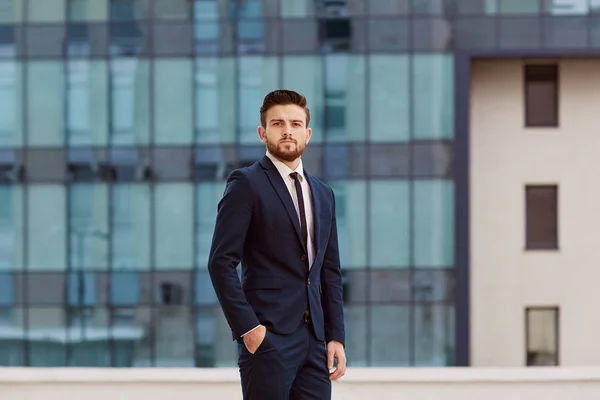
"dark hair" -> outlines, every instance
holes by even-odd
[[[306,114],[306,127],[308,127],[310,120],[310,111],[307,107],[307,101],[305,96],[292,90],[283,90],[276,90],[269,93],[264,97],[263,103],[260,109],[260,121],[262,126],[266,128],[266,115],[268,110],[272,107],[278,105],[287,105],[291,104],[296,105],[304,109]]]

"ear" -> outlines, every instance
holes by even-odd
[[[266,129],[260,125],[259,125],[257,129],[257,132],[258,136],[262,142],[266,144]]]
[[[307,128],[306,133],[306,144],[308,144],[312,136],[312,130],[311,128]]]

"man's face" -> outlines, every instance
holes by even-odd
[[[291,162],[299,158],[303,153],[307,144],[310,140],[312,133],[311,129],[306,127],[306,114],[304,109],[296,105],[279,105],[271,107],[266,114],[266,129],[259,125],[258,134],[262,142],[266,144],[267,149],[272,155],[281,160]]]

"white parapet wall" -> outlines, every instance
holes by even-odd
[[[381,400],[388,399],[411,400],[537,400],[600,400],[600,368],[448,368],[350,368],[344,378],[333,385],[333,400]],[[161,400],[172,398],[179,400],[232,399],[241,399],[239,378],[237,369],[161,369],[157,368],[137,369],[36,368],[0,368],[0,400]]]

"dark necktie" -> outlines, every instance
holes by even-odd
[[[307,223],[305,213],[305,208],[302,189],[300,182],[299,175],[297,172],[294,172],[289,175],[294,179],[295,189],[298,201],[302,233],[304,240],[305,249],[308,251],[308,238]]]

